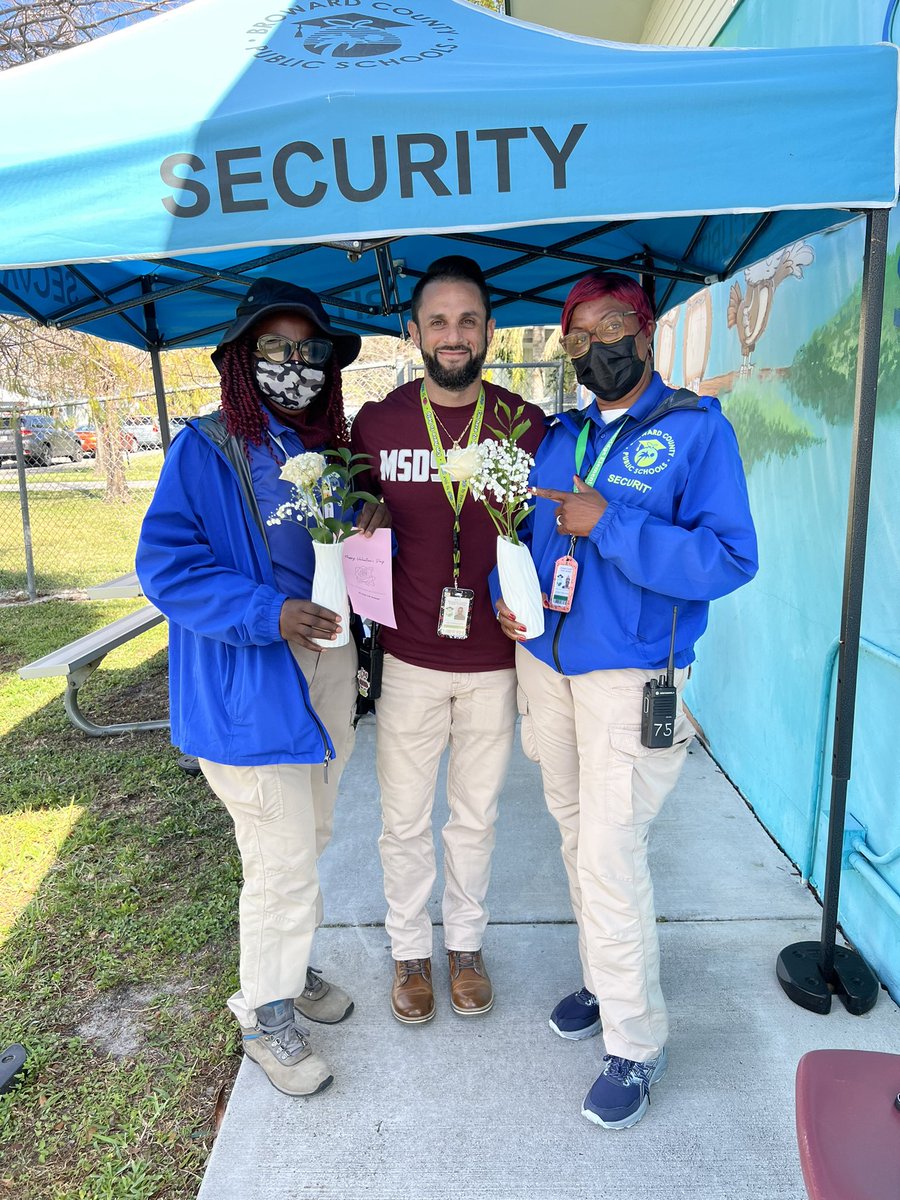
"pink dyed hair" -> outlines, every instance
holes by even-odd
[[[634,310],[641,323],[641,327],[644,332],[654,318],[649,298],[644,290],[634,279],[619,273],[595,271],[585,276],[574,285],[565,302],[561,316],[561,326],[563,334],[568,333],[574,309],[581,303],[604,298],[608,296],[623,304],[626,309]]]

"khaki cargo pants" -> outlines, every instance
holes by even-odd
[[[659,950],[653,892],[647,857],[649,828],[678,779],[694,730],[683,712],[680,693],[688,670],[675,671],[679,695],[674,745],[668,749],[646,749],[639,740],[643,684],[660,673],[635,669],[605,670],[570,676],[560,675],[519,645],[515,656],[525,722],[539,758],[547,806],[559,825],[571,902],[578,928],[584,985],[598,997],[607,1053],[640,1062],[654,1058],[667,1042],[668,1018],[659,980]]]

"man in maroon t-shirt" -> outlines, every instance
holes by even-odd
[[[377,704],[377,768],[384,814],[380,843],[395,974],[391,996],[392,1014],[405,1024],[431,1020],[435,1011],[431,977],[432,929],[427,909],[436,874],[431,817],[439,760],[449,740],[448,796],[450,817],[442,832],[445,867],[443,917],[453,1010],[465,1016],[488,1012],[493,1002],[493,989],[482,959],[482,941],[489,914],[485,904],[499,793],[508,765],[516,716],[514,655],[491,606],[487,577],[496,564],[496,530],[483,504],[474,502],[466,484],[452,482],[437,470],[447,453],[491,438],[490,427],[504,427],[495,407],[501,398],[515,411],[522,398],[482,381],[481,371],[494,329],[487,286],[476,263],[456,255],[434,262],[414,289],[408,330],[424,359],[425,379],[402,385],[379,403],[365,404],[352,426],[352,450],[372,456],[371,490],[381,493],[390,508],[397,545],[393,577],[397,630],[381,627],[385,655],[381,694]],[[533,404],[524,407],[531,425],[520,442],[532,454],[543,436],[543,412]]]

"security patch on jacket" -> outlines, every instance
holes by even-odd
[[[665,470],[675,456],[675,441],[669,433],[659,428],[653,428],[643,433],[641,437],[623,452],[622,459],[625,468],[634,475],[642,476],[655,475]]]

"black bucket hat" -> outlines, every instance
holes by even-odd
[[[237,307],[235,320],[222,336],[221,341],[210,357],[219,371],[223,348],[246,333],[256,321],[268,314],[282,311],[299,313],[308,318],[318,330],[333,342],[336,361],[342,368],[354,361],[360,353],[361,339],[359,335],[334,328],[318,295],[307,288],[271,277],[260,277],[253,282],[246,295]]]

